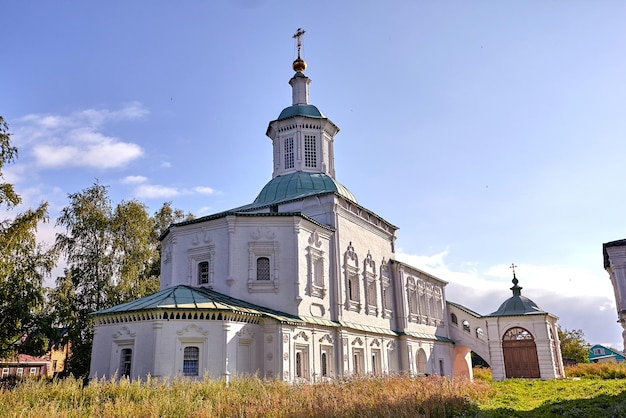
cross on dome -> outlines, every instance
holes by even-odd
[[[300,54],[301,50],[301,46],[302,44],[301,39],[305,32],[302,28],[298,28],[296,32],[292,37],[297,40],[297,48],[298,54],[297,59],[293,62],[292,66],[293,70],[299,73],[303,73],[306,68],[306,62],[302,59]]]

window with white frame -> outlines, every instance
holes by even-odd
[[[344,267],[346,295],[346,308],[349,310],[360,312],[361,308],[360,297],[360,286],[358,277],[359,271],[358,262],[358,258],[351,243],[350,243],[347,250],[344,254]]]
[[[333,352],[332,347],[328,346],[321,346],[321,373],[322,377],[329,378],[333,376],[333,358],[332,354]]]
[[[390,317],[392,313],[393,303],[393,294],[391,290],[391,283],[389,271],[389,267],[387,261],[383,258],[381,264],[380,273],[381,293],[382,309],[382,316],[386,318]]]
[[[195,346],[188,346],[184,348],[183,357],[183,375],[188,376],[199,376],[199,348]]]
[[[353,348],[353,371],[355,375],[361,375],[365,373],[364,352],[365,351],[361,348]]]
[[[37,368],[35,367],[31,367],[29,371],[29,375],[32,376],[37,374]]]
[[[270,241],[269,242],[262,241],[258,242],[249,242],[249,267],[248,292],[278,292],[278,268],[277,264],[278,246],[278,242]]]
[[[131,374],[132,356],[132,349],[128,348],[121,349],[120,358],[120,363],[119,372],[120,376],[130,378]]]
[[[213,261],[215,258],[215,245],[210,245],[188,250],[189,266],[189,285],[195,285],[212,287],[214,280],[214,265]]]
[[[406,290],[408,306],[409,314],[408,321],[419,323],[419,317],[418,294],[418,286],[416,285],[416,281],[414,277],[410,276],[407,279]]]
[[[289,137],[284,139],[284,169],[290,169],[294,168],[294,141],[293,137]]]
[[[380,349],[372,349],[371,352],[371,373],[374,375],[378,375],[382,374],[382,370],[381,353]]]
[[[304,346],[297,345],[295,348],[295,370],[296,378],[304,380],[309,380],[308,347]]]
[[[198,264],[198,284],[202,285],[204,284],[208,284],[209,282],[209,262],[207,261],[203,261],[199,263]]]
[[[317,166],[316,137],[313,135],[304,135],[305,162],[305,167],[316,168]]]
[[[18,367],[20,368],[17,368],[16,372],[16,376],[20,377],[24,375],[23,374],[24,369],[22,367]]]
[[[326,292],[324,251],[321,249],[322,243],[316,230],[314,231],[308,239],[308,245],[306,249],[307,253],[307,262],[308,290],[310,295],[321,298],[325,297]]]
[[[2,371],[2,378],[7,377],[9,374],[9,368],[3,368]]]
[[[366,314],[377,316],[378,314],[378,299],[376,282],[375,263],[369,251],[366,257],[365,257],[363,269],[364,275],[364,284],[366,292],[366,301],[367,299],[366,310]]]

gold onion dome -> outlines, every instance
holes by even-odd
[[[292,67],[295,72],[299,73],[303,73],[306,68],[306,62],[300,58],[300,56],[298,56],[298,58],[293,62]]]

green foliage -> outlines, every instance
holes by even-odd
[[[19,351],[23,338],[31,334],[35,334],[40,327],[44,312],[44,293],[43,280],[50,272],[56,260],[55,253],[36,242],[36,233],[39,222],[47,222],[47,203],[41,203],[37,209],[29,209],[10,218],[0,221],[0,357],[8,357]],[[17,149],[11,145],[8,125],[0,115],[0,179],[2,179],[2,167],[17,158]],[[22,201],[9,183],[0,183],[0,203],[10,210]],[[36,351],[36,346],[30,348]]]
[[[590,345],[584,338],[584,334],[581,329],[569,330],[559,328],[558,329],[558,334],[560,342],[561,353],[563,358],[574,360],[580,363],[589,363],[588,356]]]
[[[61,212],[56,224],[64,228],[66,232],[57,234],[55,248],[60,253],[66,256],[68,266],[64,276],[57,279],[57,286],[49,295],[55,314],[55,323],[68,329],[65,341],[71,344],[71,356],[67,364],[68,370],[78,376],[85,376],[89,370],[93,330],[90,313],[145,296],[158,291],[160,275],[160,253],[157,238],[170,223],[186,219],[184,212],[172,209],[168,202],[151,218],[145,205],[135,200],[123,201],[114,207],[108,196],[108,188],[96,182],[88,188],[68,196],[69,204]]]

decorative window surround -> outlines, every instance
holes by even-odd
[[[392,316],[393,298],[393,294],[391,288],[391,281],[390,279],[388,262],[383,258],[380,269],[380,273],[381,281],[380,279],[381,291],[382,313],[382,318],[389,318]]]
[[[365,311],[368,315],[378,316],[379,312],[378,307],[378,301],[375,268],[375,264],[369,251],[364,261],[364,286],[366,294],[366,302],[367,300]]]
[[[249,256],[249,267],[248,290],[250,293],[263,292],[269,292],[278,293],[278,265],[277,261],[278,257],[278,242],[271,241],[269,242],[248,242]],[[269,261],[269,280],[258,280],[259,276],[257,270],[259,266],[258,258],[267,258]]]
[[[188,250],[189,268],[189,284],[193,286],[205,286],[209,288],[212,288],[214,284],[214,274],[215,246],[213,245],[202,247]],[[201,283],[204,279],[201,280],[201,263],[205,262],[208,263],[208,270],[206,279],[206,283]]]
[[[420,284],[416,285],[416,281],[414,277],[410,276],[407,279],[406,289],[408,308],[409,312],[408,318],[409,322],[413,322],[418,323],[420,322],[420,307],[418,303],[418,293],[419,285]]]
[[[322,244],[317,233],[318,232],[313,232],[308,241],[309,245],[307,248],[307,270],[309,294],[315,297],[324,298],[327,291],[326,285],[324,252],[320,248]]]
[[[360,312],[362,307],[360,300],[360,286],[358,278],[359,273],[358,262],[358,258],[351,243],[350,243],[344,255],[344,269],[346,293],[346,309],[353,311]]]

